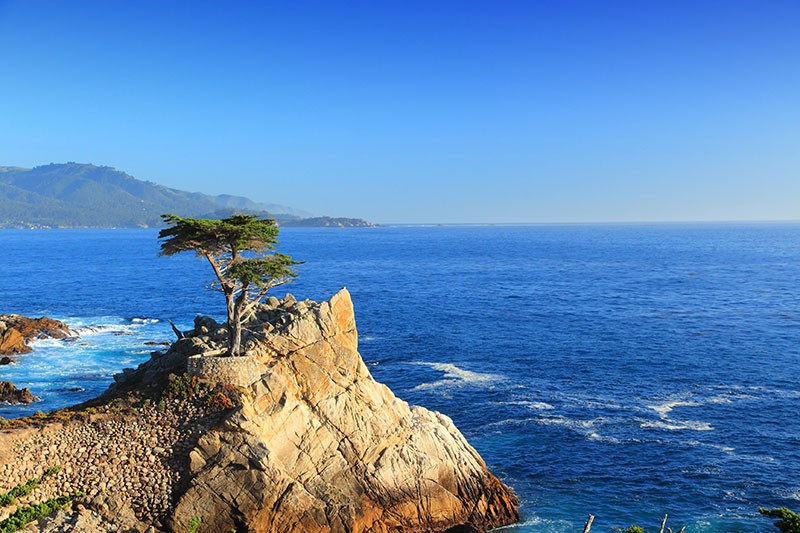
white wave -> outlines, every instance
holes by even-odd
[[[665,419],[672,410],[677,407],[693,407],[702,406],[703,404],[697,401],[677,400],[672,400],[661,403],[662,404],[648,405],[647,407],[657,412],[662,419]]]
[[[66,344],[64,339],[46,338],[41,339],[33,339],[30,341],[30,345],[35,347],[37,351],[41,350],[43,348],[56,348],[65,346]]]
[[[85,337],[115,331],[126,331],[130,329],[129,327],[113,324],[92,324],[94,325],[81,326],[73,331],[81,337]]]
[[[534,410],[551,410],[555,408],[553,406],[545,402],[525,402],[528,408]]]
[[[495,422],[490,423],[485,425],[485,427],[497,427],[509,425],[521,425],[525,423],[534,420],[527,418],[525,419],[506,419],[501,421]]]
[[[144,324],[146,325],[159,323],[161,321],[160,320],[156,318],[139,317],[135,317],[131,319],[131,322],[135,324]]]
[[[699,407],[706,404],[700,401],[683,399],[672,399],[658,404],[648,405],[646,407],[656,412],[661,420],[656,421],[646,420],[640,421],[640,428],[651,428],[668,430],[673,431],[689,430],[698,431],[710,431],[715,429],[711,425],[705,422],[694,420],[677,420],[669,417],[669,415],[676,407]]]
[[[420,384],[411,390],[427,390],[443,388],[457,388],[469,386],[484,387],[490,387],[503,379],[503,376],[495,374],[475,372],[463,369],[453,364],[447,363],[413,362],[412,364],[426,366],[444,373],[443,379],[433,382]]]
[[[520,522],[492,529],[492,531],[513,531],[519,529],[527,530],[528,527],[537,526],[547,528],[542,531],[549,532],[559,532],[572,531],[575,529],[574,524],[563,520],[555,520],[545,519],[537,516],[533,516]]]
[[[548,403],[539,401],[515,400],[516,401],[493,402],[500,405],[516,405],[526,407],[532,410],[553,410],[554,406]]]
[[[709,431],[714,430],[713,426],[705,422],[690,420],[674,420],[666,418],[659,421],[643,421],[640,423],[640,427],[645,428],[652,428],[669,430],[674,431],[684,430],[705,431]]]
[[[762,386],[744,386],[739,385],[728,387],[732,390],[737,391],[737,397],[750,398],[756,398],[759,396],[754,396],[753,393],[772,396],[780,398],[800,398],[800,390],[784,389],[780,389],[772,387]]]
[[[795,489],[777,489],[773,491],[776,495],[782,498],[790,499],[800,501],[800,488]]]
[[[587,435],[587,439],[594,441],[616,444],[623,442],[623,441],[615,437],[608,436],[599,434],[595,432],[592,432]]]
[[[585,420],[570,419],[560,415],[543,417],[532,419],[541,425],[547,425],[564,426],[571,429],[586,429],[591,428],[598,422],[606,419],[600,418]]]
[[[596,426],[608,423],[609,419],[602,417],[584,420],[572,419],[559,415],[554,416],[546,416],[530,419],[532,421],[540,425],[551,426],[558,426],[563,427],[581,435],[592,441],[603,442],[615,444],[622,442],[620,439],[598,433]]]
[[[680,444],[691,446],[699,446],[713,448],[726,453],[731,454],[734,452],[735,448],[727,446],[717,444],[709,443],[705,443],[698,441],[692,440],[694,441],[688,441],[680,442]]]
[[[624,410],[630,408],[620,403],[617,398],[600,396],[599,397],[589,396],[582,394],[560,392],[556,395],[569,407],[576,407],[590,409],[605,409]]]
[[[587,420],[571,419],[561,415],[543,415],[541,416],[517,419],[516,418],[508,419],[488,424],[484,427],[499,427],[511,425],[517,426],[531,423],[544,426],[552,426],[563,427],[587,438],[588,440],[616,444],[624,442],[618,438],[600,434],[595,425],[603,425],[609,423],[609,419],[602,417]]]

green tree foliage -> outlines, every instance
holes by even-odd
[[[763,508],[759,508],[760,513],[765,516],[780,519],[773,523],[780,531],[782,533],[800,533],[800,514],[792,511],[786,508],[769,509]]]
[[[284,284],[297,275],[293,267],[303,262],[294,261],[290,256],[274,252],[279,229],[274,219],[262,219],[255,215],[235,215],[221,219],[182,218],[171,214],[161,216],[168,227],[160,231],[161,255],[171,256],[177,253],[192,251],[199,257],[204,257],[212,267],[216,279],[211,285],[225,294],[227,313],[227,327],[229,335],[229,356],[241,355],[241,337],[242,321],[247,314],[272,288]]]

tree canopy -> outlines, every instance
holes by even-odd
[[[212,267],[216,279],[211,285],[225,294],[227,308],[227,324],[229,335],[229,355],[240,355],[242,322],[247,313],[273,288],[287,282],[297,275],[293,267],[303,262],[293,260],[290,256],[276,252],[266,253],[275,250],[279,229],[274,219],[263,219],[255,215],[238,214],[221,219],[184,218],[167,213],[161,217],[168,226],[160,231],[161,255],[169,256],[183,252],[194,252],[197,256],[206,258]]]

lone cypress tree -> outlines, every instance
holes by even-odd
[[[205,257],[212,267],[217,280],[211,284],[225,295],[227,310],[227,328],[229,336],[228,356],[237,356],[241,354],[241,335],[243,318],[272,288],[284,284],[297,275],[292,267],[303,262],[293,260],[290,256],[275,252],[265,253],[275,249],[279,228],[273,219],[262,219],[255,215],[235,215],[222,219],[205,219],[183,218],[168,213],[161,217],[168,226],[160,231],[158,237],[162,241],[160,255],[170,256],[181,252],[194,251],[198,257]]]

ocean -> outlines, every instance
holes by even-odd
[[[448,414],[498,477],[514,488],[521,500],[522,522],[504,532],[580,532],[589,512],[596,515],[593,532],[637,524],[657,532],[661,517],[668,512],[673,530],[687,524],[686,533],[778,531],[756,511],[759,506],[800,508],[800,224],[663,224],[659,225],[551,225],[508,227],[389,227],[369,229],[284,229],[279,250],[304,260],[298,281],[274,291],[321,301],[346,285],[354,299],[362,355],[376,379],[387,384],[399,398]],[[188,330],[196,313],[225,316],[221,294],[203,289],[212,276],[208,265],[190,255],[159,258],[156,230],[2,230],[3,274],[0,278],[0,312],[52,317],[65,321],[82,334],[77,342],[42,340],[15,365],[0,367],[0,378],[31,389],[42,400],[28,406],[0,406],[0,416],[11,418],[77,403],[99,394],[123,368],[136,366],[173,337],[168,320]]]

